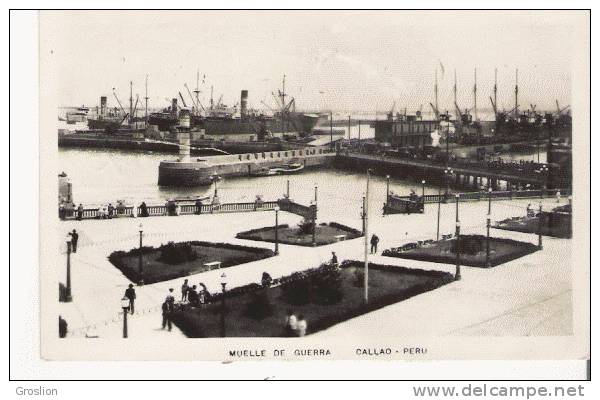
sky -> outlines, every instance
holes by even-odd
[[[232,105],[238,102],[242,88],[248,90],[250,107],[276,107],[271,93],[281,88],[283,75],[286,74],[286,92],[295,99],[298,110],[385,112],[395,106],[396,110],[430,110],[429,103],[434,101],[433,89],[436,71],[439,77],[439,108],[453,110],[452,89],[455,69],[458,83],[458,102],[461,108],[472,108],[474,72],[477,68],[478,108],[490,108],[495,68],[498,72],[498,108],[511,109],[514,105],[515,68],[519,69],[519,103],[521,108],[534,104],[538,110],[556,108],[555,99],[563,106],[570,103],[574,39],[573,28],[578,21],[576,12],[503,12],[381,11],[377,12],[325,11],[119,11],[88,11],[70,12],[46,11],[41,14],[41,57],[48,57],[58,84],[57,102],[63,106],[82,105],[97,106],[101,95],[109,96],[109,106],[117,106],[111,91],[114,87],[122,103],[128,102],[129,82],[133,80],[134,96],[145,97],[144,81],[148,75],[148,94],[150,107],[167,107],[167,100],[181,93],[188,102],[185,82],[192,91],[196,85],[196,73],[200,73],[200,99],[206,106],[213,85],[215,100],[222,96],[225,104]]]

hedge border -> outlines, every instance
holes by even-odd
[[[507,243],[518,246],[515,252],[502,256],[494,256],[490,257],[490,266],[494,267],[511,261],[533,253],[539,250],[538,246],[531,243],[523,242],[505,238],[489,238],[496,242]],[[383,256],[421,261],[447,264],[451,264],[455,263],[455,256],[445,256],[425,254],[412,254],[408,251],[404,252],[397,252],[387,248],[382,254]],[[473,260],[466,260],[462,258],[460,260],[461,265],[482,268],[487,268],[485,261],[477,262]],[[466,237],[478,237],[484,239],[487,237],[481,235],[461,235],[461,238]],[[448,241],[455,241],[455,238]]]

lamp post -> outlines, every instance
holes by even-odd
[[[275,255],[278,255],[279,254],[278,245],[279,244],[278,231],[279,227],[278,226],[278,213],[280,209],[278,206],[276,206],[274,207],[275,215],[275,247],[274,251]]]
[[[315,204],[317,204],[318,196],[318,187],[319,186],[315,185],[314,190],[314,200]]]
[[[421,181],[422,187],[422,197],[424,203],[425,188],[425,185],[426,181],[424,180]]]
[[[67,256],[66,269],[66,281],[65,298],[65,302],[72,302],[71,279],[71,267],[70,258],[72,250],[72,245],[71,238],[68,234],[66,237],[66,242],[67,248],[66,252]]]
[[[386,175],[386,201],[384,207],[384,215],[386,214],[386,210],[388,206],[389,202],[390,190],[390,175]]]
[[[130,302],[128,298],[124,296],[121,300],[121,306],[123,313],[123,338],[128,338],[128,332],[127,317],[130,304]]]
[[[369,191],[370,171],[371,170],[367,169],[367,175],[366,190],[364,200],[364,298],[365,304],[368,303],[368,240],[368,211]]]
[[[542,204],[540,201],[539,205],[538,224],[538,249],[543,249],[542,240],[542,223],[543,219],[542,210]]]
[[[438,185],[438,200],[437,219],[437,226],[436,241],[439,241],[440,224],[441,204],[441,185],[442,184]]]
[[[455,234],[456,238],[456,265],[455,280],[461,280],[460,265],[460,231],[459,208],[459,194],[456,194],[456,230]]]
[[[227,277],[225,273],[224,272],[221,276],[222,295],[221,304],[221,337],[225,337],[226,335],[225,314],[226,310],[225,299],[226,291]]]
[[[218,193],[218,190],[217,183],[221,178],[220,176],[216,175],[212,175],[210,179],[213,181],[214,185],[214,197],[217,197]]]
[[[444,171],[444,178],[446,182],[446,195],[448,195],[449,191],[449,185],[450,179],[453,174],[454,173],[452,168],[448,167],[446,167]]]
[[[140,275],[144,274],[143,273],[143,259],[142,255],[143,241],[143,225],[141,222],[139,225],[139,245],[138,266]]]
[[[289,200],[290,196],[290,183],[289,178],[286,182],[286,196]]]
[[[544,198],[546,187],[547,189],[547,183],[548,167],[545,163],[539,170],[540,176],[541,177],[543,181],[543,185],[540,191],[540,198]]]
[[[488,190],[488,208],[487,221],[486,225],[487,227],[486,248],[486,267],[491,267],[490,258],[490,239],[491,217],[491,194],[492,190],[490,187]]]

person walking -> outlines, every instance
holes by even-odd
[[[292,310],[288,310],[284,323],[284,336],[286,337],[290,337],[294,336],[297,328],[297,318]]]
[[[330,264],[333,266],[338,266],[338,260],[337,256],[335,252],[332,252],[332,256]]]
[[[108,205],[108,218],[111,219],[112,219],[115,210],[114,206],[110,203]]]
[[[170,303],[174,305],[175,299],[173,294],[174,290],[173,288],[169,288],[169,293],[167,295],[165,300]]]
[[[370,241],[371,247],[371,254],[376,253],[377,253],[377,248],[379,240],[378,236],[375,234],[373,234]]]
[[[164,329],[168,326],[168,332],[172,330],[171,313],[173,309],[172,304],[167,299],[163,302],[162,307],[162,329]]]
[[[77,220],[81,221],[83,217],[83,213],[84,209],[81,202],[77,208]]]
[[[188,296],[189,287],[188,283],[188,279],[185,279],[183,284],[181,288],[182,297],[181,298],[181,302],[185,302],[187,300]]]
[[[190,305],[194,306],[198,306],[199,302],[199,298],[196,285],[194,285],[190,288],[188,288],[187,295],[187,299]]]
[[[301,313],[298,317],[298,319],[296,327],[296,334],[298,337],[302,337],[306,335],[307,329],[307,322],[303,315]]]
[[[64,338],[67,336],[68,330],[68,324],[66,320],[65,319],[64,320],[60,314],[59,316],[59,338]]]
[[[147,206],[144,200],[140,205],[139,208],[140,212],[140,216],[143,217],[147,217],[149,216]]]
[[[129,310],[131,314],[134,314],[134,305],[136,297],[135,289],[134,288],[133,284],[129,284],[128,289],[126,289],[125,294],[125,298],[126,296],[129,300]]]
[[[73,229],[69,234],[71,237],[72,252],[75,253],[77,252],[77,248],[78,240],[79,235],[75,229]]]

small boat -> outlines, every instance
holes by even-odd
[[[300,163],[288,163],[290,164],[286,164],[282,167],[276,168],[271,168],[271,171],[276,173],[279,174],[285,174],[294,173],[300,171],[304,168],[304,165]]]
[[[277,172],[272,168],[262,167],[260,168],[250,172],[250,176],[258,177],[263,176],[268,176],[277,174]]]

